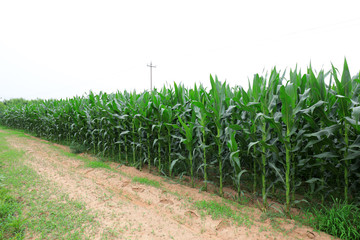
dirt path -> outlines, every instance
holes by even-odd
[[[125,166],[118,168],[118,164],[111,164],[112,170],[100,168],[87,168],[84,161],[65,156],[60,150],[47,142],[36,138],[22,138],[13,136],[6,139],[16,149],[26,151],[25,164],[32,168],[40,175],[49,180],[57,183],[64,193],[68,194],[72,199],[84,202],[87,208],[98,214],[96,219],[101,227],[95,231],[96,235],[86,236],[92,239],[102,239],[105,234],[112,239],[195,239],[318,239],[331,239],[327,234],[319,234],[306,227],[298,227],[292,222],[285,223],[282,227],[285,231],[277,231],[272,228],[269,221],[262,222],[259,220],[261,213],[257,208],[245,207],[239,210],[243,212],[247,223],[253,222],[249,228],[245,224],[240,226],[226,219],[214,219],[197,211],[192,202],[203,200],[213,200],[221,202],[220,198],[204,192],[200,193],[195,189],[165,181],[160,177]],[[134,176],[143,177],[161,182],[161,187],[155,187],[137,183],[132,181]],[[57,146],[67,151],[67,147]]]

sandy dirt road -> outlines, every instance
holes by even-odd
[[[118,239],[208,239],[215,239],[332,239],[327,234],[314,232],[311,228],[297,226],[292,220],[284,221],[280,231],[273,229],[269,219],[260,221],[261,212],[256,208],[245,206],[235,210],[244,216],[244,224],[239,225],[230,219],[214,219],[209,215],[201,213],[194,205],[195,202],[204,200],[222,202],[220,197],[192,188],[166,180],[162,178],[131,167],[121,166],[115,163],[110,164],[112,169],[96,168],[90,168],[86,166],[86,162],[73,157],[65,156],[64,151],[70,151],[67,147],[49,143],[33,137],[29,138],[13,136],[6,138],[11,146],[25,152],[25,164],[30,167],[47,180],[55,182],[63,192],[69,195],[70,199],[78,200],[85,203],[86,208],[97,214],[96,220],[99,224],[100,228],[88,232],[87,237],[91,239],[102,239],[106,233],[107,238]],[[132,181],[134,177],[142,177],[160,182],[160,187],[154,187]],[[115,232],[113,236],[109,235],[109,231]]]

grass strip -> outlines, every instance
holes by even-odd
[[[134,182],[138,182],[138,183],[147,185],[152,186],[158,188],[160,187],[160,183],[158,181],[147,179],[149,178],[139,177],[133,177],[132,181]]]
[[[22,215],[16,214],[23,217],[26,221],[21,221],[21,226],[26,228],[22,235],[14,239],[21,239],[25,234],[25,238],[46,239],[89,239],[96,231],[98,224],[95,220],[96,215],[87,210],[84,203],[71,199],[67,194],[63,193],[57,184],[46,179],[39,175],[32,169],[24,164],[24,153],[11,148],[6,141],[6,137],[14,135],[19,136],[20,134],[15,131],[1,130],[0,135],[0,174],[4,177],[3,182],[11,191],[8,193],[13,199],[17,199],[23,207]],[[2,239],[10,239],[6,237]]]
[[[0,239],[24,239],[25,224],[25,220],[22,216],[22,207],[19,201],[17,201],[14,197],[10,195],[10,191],[4,187],[4,184],[2,184],[4,177],[0,174]]]
[[[213,219],[226,218],[232,219],[235,222],[240,225],[244,225],[248,227],[249,227],[253,224],[250,220],[248,216],[237,211],[234,211],[232,208],[225,204],[221,204],[213,200],[208,201],[204,200],[200,201],[196,201],[194,202],[194,206],[200,211],[202,215],[206,214],[211,215]]]
[[[94,168],[100,168],[111,169],[111,167],[105,163],[101,161],[89,161],[86,165],[87,167]]]

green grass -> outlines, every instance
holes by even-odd
[[[337,199],[336,199],[331,207],[327,207],[323,206],[319,209],[314,209],[314,227],[319,230],[325,232],[342,239],[360,239],[360,208],[355,206],[351,204],[346,204]]]
[[[5,239],[23,239],[24,237],[25,224],[26,222],[22,215],[22,203],[13,196],[8,188],[7,177],[4,173],[6,170],[5,165],[3,161],[6,159],[11,159],[12,154],[10,154],[6,151],[7,149],[3,137],[0,141],[0,240]],[[23,135],[23,133],[18,133],[19,135]],[[19,157],[19,154],[15,155]]]
[[[0,175],[4,176],[3,182],[11,191],[7,194],[14,199],[20,201],[23,207],[22,214],[17,213],[16,216],[22,216],[26,221],[20,221],[23,227],[27,227],[25,233],[26,238],[45,239],[87,239],[90,235],[95,233],[98,224],[95,220],[96,214],[87,210],[84,203],[70,199],[68,195],[62,192],[58,185],[39,176],[35,171],[24,164],[24,154],[9,147],[5,138],[12,135],[20,135],[15,131],[5,131],[0,132],[0,167]],[[3,225],[1,220],[0,225]],[[14,201],[10,201],[14,204]],[[7,237],[2,239],[8,239]]]
[[[111,169],[111,167],[105,163],[101,161],[88,161],[86,165],[87,167],[94,168],[100,168]]]
[[[160,187],[160,183],[158,181],[147,179],[149,178],[139,177],[133,177],[132,181],[151,186],[158,188]]]
[[[23,239],[24,235],[25,225],[25,220],[22,216],[22,207],[20,202],[19,202],[13,197],[9,194],[9,190],[2,186],[2,181],[3,177],[0,174],[0,239]]]
[[[250,227],[253,223],[250,221],[249,216],[240,213],[240,211],[235,211],[229,206],[225,204],[214,201],[213,200],[209,201],[204,200],[202,201],[196,201],[194,202],[194,206],[202,212],[212,216],[213,219],[226,218],[232,219],[233,220],[240,225],[244,225]]]
[[[301,224],[309,226],[313,228],[317,231],[321,231],[340,238],[345,240],[356,239],[360,239],[360,208],[352,204],[347,204],[337,199],[333,199],[333,203],[328,203],[325,205],[318,205],[314,207],[308,207],[303,209],[301,214],[294,216],[294,220]]]
[[[20,129],[14,130],[6,126],[0,125],[0,130],[3,130],[4,132],[4,136],[10,135],[15,136],[22,137],[30,139],[32,139],[32,134],[30,133],[28,133],[24,130]]]

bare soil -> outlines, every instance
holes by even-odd
[[[131,167],[121,166],[115,163],[110,164],[112,170],[100,168],[87,168],[85,162],[78,159],[65,156],[54,145],[66,151],[71,151],[66,147],[54,144],[49,144],[45,141],[34,138],[23,138],[12,136],[7,139],[11,146],[25,152],[25,164],[33,169],[40,175],[46,179],[55,182],[64,193],[68,194],[70,198],[85,203],[86,208],[97,214],[96,219],[99,223],[100,229],[88,231],[88,239],[101,239],[105,234],[111,239],[205,239],[297,239],[333,239],[329,235],[316,232],[309,227],[299,226],[292,220],[281,220],[278,229],[274,229],[269,219],[260,221],[261,212],[258,208],[247,206],[234,211],[242,211],[254,224],[248,227],[234,223],[231,219],[213,219],[208,215],[204,215],[195,208],[192,201],[211,200],[222,202],[221,198],[215,195],[169,181],[161,177]],[[134,182],[131,179],[136,176],[158,181],[162,184],[159,188]]]

